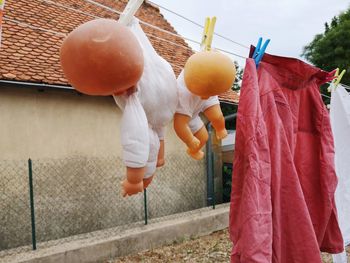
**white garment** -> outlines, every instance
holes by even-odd
[[[138,19],[134,18],[128,26],[138,40],[143,50],[144,62],[144,70],[141,78],[136,86],[139,105],[135,104],[136,98],[131,99],[135,102],[129,104],[139,108],[132,110],[127,110],[133,114],[141,114],[140,116],[136,117],[128,113],[126,118],[126,106],[131,96],[122,95],[120,96],[113,96],[117,104],[123,111],[123,120],[121,130],[124,163],[129,167],[137,168],[146,166],[147,170],[146,174],[149,176],[153,174],[155,170],[154,161],[154,156],[158,156],[159,146],[159,140],[164,140],[164,131],[165,127],[172,119],[177,107],[178,99],[178,93],[176,77],[169,63],[158,55],[139,24]],[[142,115],[140,106],[145,115],[145,120]],[[141,124],[134,123],[139,121],[146,122]],[[156,134],[159,139],[155,142]]]
[[[149,128],[149,139],[150,143],[149,154],[148,160],[146,166],[146,172],[144,176],[144,178],[148,178],[154,174],[156,170],[156,167],[158,158],[158,154],[160,146],[160,143],[158,135],[153,129]]]
[[[189,127],[193,134],[194,134],[200,130],[204,125],[204,124],[199,115],[197,115],[197,116],[191,119],[189,123]]]
[[[150,148],[149,129],[146,116],[142,106],[138,98],[137,93],[134,93],[127,97],[127,98],[121,122],[121,141],[123,150],[123,154],[122,154],[125,165],[129,167],[138,168],[144,167],[148,159],[149,152]]]
[[[190,116],[191,120],[189,124],[191,131],[194,133],[200,129],[204,125],[199,116],[199,112],[203,112],[211,106],[219,104],[218,96],[212,96],[205,100],[202,99],[198,96],[190,92],[185,83],[183,70],[179,76],[177,82],[178,82],[179,96],[178,106],[177,107],[176,112],[185,115]]]
[[[331,87],[332,91],[330,109],[330,116],[335,146],[335,166],[338,179],[338,185],[335,193],[335,197],[338,214],[339,225],[346,245],[350,244],[350,96],[343,86],[339,85],[337,88]],[[333,261],[337,263],[346,263],[346,252],[333,256]]]

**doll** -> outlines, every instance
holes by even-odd
[[[129,16],[129,21],[121,23],[111,19],[98,19],[90,21],[73,30],[64,41],[60,50],[62,68],[69,82],[79,91],[85,94],[106,96],[113,95],[116,102],[123,112],[121,127],[121,142],[123,150],[123,159],[126,166],[126,178],[122,183],[122,192],[123,196],[136,194],[149,185],[154,175],[156,168],[164,165],[164,128],[172,119],[175,112],[178,99],[176,77],[169,63],[157,54],[139,24],[137,19]]]
[[[225,121],[222,113],[217,95],[224,92],[232,87],[235,77],[236,71],[233,62],[227,57],[216,51],[202,51],[191,56],[187,62],[183,71],[178,77],[179,97],[179,103],[174,118],[174,128],[177,135],[187,146],[187,153],[194,159],[199,160],[203,158],[204,154],[201,149],[205,144],[208,139],[208,133],[202,121],[199,116],[199,113],[203,113],[211,123],[215,130],[217,139],[221,139],[227,136],[227,131],[225,127]]]
[[[141,78],[132,90],[120,95],[114,95],[114,98],[119,107],[123,110],[123,116],[121,126],[121,140],[123,148],[123,158],[127,168],[127,173],[126,178],[122,183],[123,191],[123,195],[131,195],[140,192],[150,184],[154,175],[156,168],[164,165],[164,139],[165,127],[172,119],[175,112],[178,100],[178,94],[176,78],[172,68],[169,63],[156,53],[150,42],[140,26],[137,19],[135,17],[128,26],[138,40],[143,50],[144,62],[144,70]]]

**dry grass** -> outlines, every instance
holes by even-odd
[[[133,262],[152,263],[179,262],[187,262],[192,263],[199,262],[204,263],[215,262],[230,262],[230,257],[231,243],[228,236],[227,228],[226,230],[216,232],[210,235],[198,238],[186,240],[182,242],[178,242],[171,245],[146,251],[109,261],[111,263],[129,263]],[[324,263],[331,263],[332,259],[330,255],[324,253],[322,256]],[[350,247],[347,247],[348,256],[350,252]],[[350,263],[349,258],[347,263]]]

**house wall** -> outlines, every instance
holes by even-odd
[[[26,88],[0,87],[0,144],[1,148],[0,159],[52,158],[58,158],[80,155],[97,157],[110,156],[121,156],[120,131],[120,124],[122,115],[121,111],[116,105],[111,97],[98,97],[79,95],[75,91],[45,90],[41,92],[33,88]],[[167,129],[166,140],[166,152],[170,154],[184,149],[170,124]]]
[[[144,200],[142,194],[126,198],[121,197],[120,184],[125,175],[125,168],[122,162],[119,135],[119,126],[122,115],[111,97],[96,97],[80,95],[73,91],[50,89],[39,91],[34,88],[6,87],[0,86],[0,183],[1,187],[0,200],[0,250],[13,247],[29,244],[31,240],[27,158],[33,159],[34,198],[37,227],[37,240],[40,242],[127,224],[142,220],[144,216]],[[205,160],[196,161],[187,156],[185,146],[177,137],[170,123],[166,135],[166,165],[158,169],[155,177],[147,192],[148,200],[149,217],[153,218],[203,207],[206,203],[206,183]]]

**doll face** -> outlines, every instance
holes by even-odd
[[[70,84],[80,92],[90,95],[109,95],[117,93],[122,93],[135,85],[139,80],[143,72],[144,62],[142,49],[138,41],[130,29],[114,20],[110,19],[96,19],[81,25],[72,31],[63,42],[60,52],[61,62],[62,68]]]
[[[184,77],[187,88],[194,94],[199,96],[203,99],[209,98],[211,96],[218,95],[230,89],[233,84],[235,79],[236,71],[234,64],[231,59],[224,55],[218,52],[214,51],[203,51],[195,54],[190,57],[186,63],[184,70]]]

